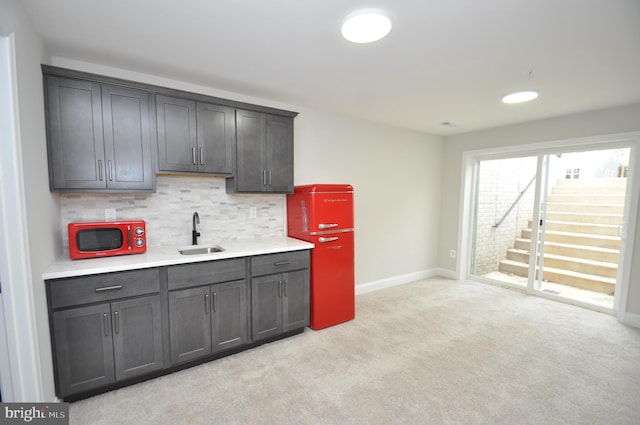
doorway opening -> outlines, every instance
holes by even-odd
[[[535,294],[613,313],[619,273],[623,260],[621,253],[624,230],[627,181],[632,146],[621,146],[616,148],[585,150],[571,149],[526,156],[484,159],[478,158],[475,167],[473,230],[469,273],[472,278],[516,288]]]

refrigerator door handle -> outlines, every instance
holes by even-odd
[[[339,239],[338,237],[319,237],[318,241],[321,243],[323,243],[335,241]]]
[[[336,223],[320,223],[319,225],[318,223],[318,228],[321,229],[325,229],[338,227],[338,224]]]

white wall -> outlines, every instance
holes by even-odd
[[[302,109],[295,123],[295,184],[330,183],[346,183],[354,186],[355,209],[356,285],[368,284],[412,273],[419,273],[437,268],[437,252],[440,215],[442,138],[412,131],[385,126],[314,111]]]
[[[54,400],[54,392],[46,298],[44,285],[40,277],[45,269],[61,252],[59,224],[59,211],[57,197],[49,192],[45,136],[43,86],[40,64],[48,61],[46,51],[39,37],[27,18],[18,2],[7,0],[0,0],[0,35],[15,33],[20,148],[22,155],[22,160],[25,213],[28,231],[28,251],[31,276],[26,282],[9,282],[9,285],[27,285],[32,287],[31,298],[28,305],[14,306],[24,318],[18,322],[24,337],[35,336],[35,353],[25,353],[24,356],[33,356],[35,363],[30,371],[23,371],[24,375],[19,385],[23,387],[22,396],[27,401]],[[38,373],[40,382],[35,382],[28,374]],[[30,328],[27,324],[35,322],[35,329]],[[17,341],[8,341],[10,345]]]
[[[151,75],[54,56],[52,65],[230,99],[300,112],[294,123],[294,184],[325,183],[341,183],[352,184],[355,190],[356,262],[356,285],[371,283],[404,275],[427,272],[437,267],[438,228],[441,175],[442,138],[421,133],[339,116],[333,114],[239,94]]]
[[[629,132],[640,130],[640,104],[625,106],[571,115],[465,134],[444,138],[443,180],[441,211],[439,257],[440,267],[456,272],[456,260],[450,259],[448,254],[450,249],[456,249],[459,237],[458,230],[459,224],[463,152],[480,149],[533,143]],[[637,266],[632,275],[628,311],[636,314],[640,314],[640,288],[637,288],[640,271]],[[636,246],[640,248],[640,231],[637,235]],[[638,252],[634,257],[638,258]]]

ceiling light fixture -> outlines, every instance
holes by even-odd
[[[385,15],[383,11],[376,9],[362,9],[353,12],[346,17],[342,24],[341,33],[344,38],[354,43],[370,43],[381,39],[388,35],[391,30],[392,25],[390,19]]]
[[[507,95],[502,98],[502,102],[505,103],[510,104],[527,102],[533,100],[538,97],[539,93],[536,91],[528,90],[530,91],[521,91],[512,93]]]

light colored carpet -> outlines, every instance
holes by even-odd
[[[71,424],[293,424],[617,424],[640,425],[640,330],[624,326],[610,316],[484,284],[440,279],[429,279],[358,296],[356,320],[320,331],[305,330],[303,334],[170,375],[70,404]]]

